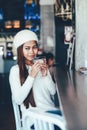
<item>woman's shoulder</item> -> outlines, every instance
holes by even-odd
[[[18,64],[14,65],[13,65],[10,70],[10,72],[13,71],[19,71],[19,69]]]
[[[14,80],[17,80],[19,76],[19,68],[17,64],[15,65],[13,65],[10,70],[9,75],[9,80],[10,82],[14,82]]]

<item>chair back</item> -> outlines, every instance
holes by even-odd
[[[40,109],[39,109],[36,107],[32,107],[28,109],[26,109],[22,115],[21,117],[20,114],[20,110],[18,105],[14,100],[12,97],[12,101],[14,113],[15,118],[16,130],[52,130],[56,129],[54,127],[54,125],[58,126],[61,130],[66,130],[66,123],[64,119],[65,118],[59,115],[54,114],[45,112]]]
[[[17,105],[13,98],[12,97],[12,102],[14,113],[15,120],[16,130],[23,130],[22,123],[22,119],[21,118],[19,106]]]
[[[38,109],[39,108],[35,109],[31,108],[28,112],[24,113],[23,118],[23,124],[24,122],[23,126],[25,127],[24,130],[26,130],[26,125],[28,129],[29,130],[33,130],[28,128],[31,128],[27,126],[29,126],[29,120],[32,119],[33,119],[33,124],[34,130],[55,130],[55,127],[53,126],[56,126],[56,130],[60,130],[58,129],[63,130],[67,130],[66,127],[66,123],[64,117],[59,115],[54,114],[45,112]]]

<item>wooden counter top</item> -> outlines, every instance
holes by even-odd
[[[79,72],[73,71],[69,71],[65,69],[57,67],[55,67],[55,75],[60,98],[62,104],[63,112],[64,113],[67,124],[67,126],[68,130],[87,130],[87,75],[83,74],[82,74]]]

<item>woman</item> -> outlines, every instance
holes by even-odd
[[[47,111],[48,110],[56,110],[55,104],[54,103],[52,99],[54,94],[56,93],[56,88],[54,82],[53,82],[47,67],[46,62],[40,63],[40,61],[36,61],[34,64],[34,59],[38,54],[38,40],[37,35],[33,32],[29,30],[25,29],[21,31],[20,31],[15,35],[13,43],[17,50],[17,64],[13,66],[12,67],[10,71],[9,80],[11,88],[12,95],[16,103],[20,105],[20,106],[24,106],[25,108],[29,108],[29,103],[31,107],[36,107],[36,106],[42,109]],[[22,107],[21,108],[22,110]]]

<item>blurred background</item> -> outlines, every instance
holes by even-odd
[[[40,0],[42,1],[36,0],[0,0],[0,126],[0,130],[14,130],[15,128],[14,124],[12,119],[9,123],[7,122],[9,119],[8,114],[10,114],[10,119],[14,115],[10,112],[12,111],[12,107],[8,107],[11,103],[11,95],[9,83],[9,72],[12,65],[16,64],[16,59],[17,59],[16,55],[16,51],[13,45],[13,43],[14,35],[19,31],[26,28],[27,29],[34,31],[38,36],[39,40],[39,52],[40,54],[44,52],[50,52],[54,54],[55,58],[55,63],[59,64],[61,66],[66,66],[67,60],[67,50],[69,47],[69,43],[73,42],[72,41],[72,34],[75,35],[75,1],[73,0],[46,0],[48,1]],[[67,32],[69,35],[68,39],[66,39]],[[73,57],[73,69],[74,67],[74,59]],[[4,115],[2,114],[1,113],[5,113]],[[7,107],[7,111],[6,110]]]
[[[74,33],[75,31],[75,4],[74,0],[57,0],[52,4],[51,5],[51,1],[47,3],[48,2],[43,2],[43,0],[39,1],[40,0],[10,0],[8,1],[4,0],[0,0],[0,55],[4,57],[3,58],[4,60],[8,59],[11,60],[15,60],[16,58],[16,54],[15,49],[13,46],[13,39],[15,34],[20,30],[21,30],[25,28],[29,29],[33,31],[38,35],[40,47],[39,49],[41,54],[42,52],[43,51],[50,51],[55,54],[56,62],[57,62],[62,65],[66,65],[67,53],[68,44],[64,44],[65,32],[65,27],[68,26],[68,31],[69,33],[71,26]],[[2,70],[0,66],[0,71]]]

